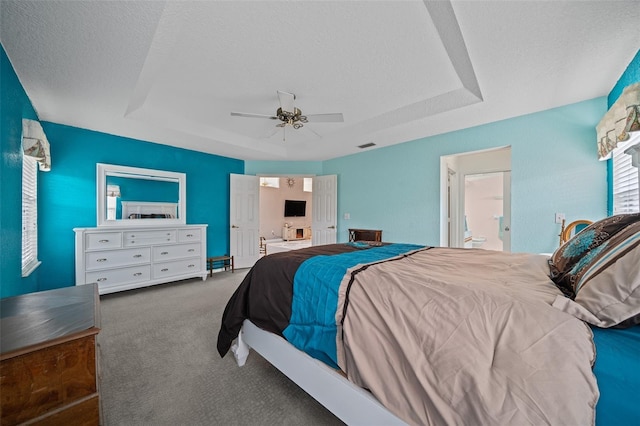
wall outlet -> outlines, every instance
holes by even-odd
[[[563,213],[556,213],[555,216],[555,223],[557,224],[561,224],[564,219],[565,221],[565,214]]]

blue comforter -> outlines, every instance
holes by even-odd
[[[636,402],[640,381],[640,357],[638,353],[640,346],[640,324],[627,329],[603,329],[592,327],[597,354],[594,369],[601,395],[596,407],[596,426],[636,425],[640,423],[640,405]]]
[[[336,340],[337,327],[335,318],[338,299],[338,292],[340,284],[348,269],[360,264],[365,264],[382,261],[399,256],[424,247],[419,245],[407,244],[391,244],[358,251],[328,256],[324,255],[312,257],[301,264],[294,277],[292,311],[289,324],[283,332],[284,337],[291,343],[299,349],[335,368],[338,368]]]

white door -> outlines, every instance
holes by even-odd
[[[458,238],[458,230],[456,225],[458,222],[458,212],[457,208],[458,200],[458,180],[456,171],[449,167],[447,167],[447,213],[446,220],[447,230],[446,230],[448,237],[446,244],[447,247],[455,247],[454,243]]]
[[[328,175],[324,176],[317,176],[313,178],[313,198],[312,229],[312,245],[319,245],[336,243],[337,225],[337,175]]]
[[[503,175],[503,221],[502,225],[503,245],[503,251],[511,251],[511,217],[510,213],[511,209],[511,171],[506,171]]]
[[[259,177],[247,175],[230,174],[230,253],[234,258],[234,264],[235,268],[247,268],[253,266],[260,256],[259,253]]]

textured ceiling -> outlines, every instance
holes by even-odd
[[[356,146],[372,142],[381,147],[607,95],[640,46],[640,8],[637,1],[397,1],[168,1],[0,1],[0,39],[41,120],[248,160],[323,160],[362,151]],[[272,115],[279,106],[276,90],[292,92],[303,114],[343,112],[343,123],[309,123],[299,130],[275,128],[277,121],[230,116],[231,111]]]

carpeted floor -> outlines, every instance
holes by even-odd
[[[108,426],[121,425],[340,425],[340,421],[285,376],[255,353],[251,353],[245,366],[240,368],[230,353],[221,359],[216,350],[216,341],[223,309],[227,301],[247,271],[238,269],[235,273],[221,272],[205,280],[189,280],[101,296],[101,319],[102,329],[98,337],[99,346],[102,413],[103,424]]]

